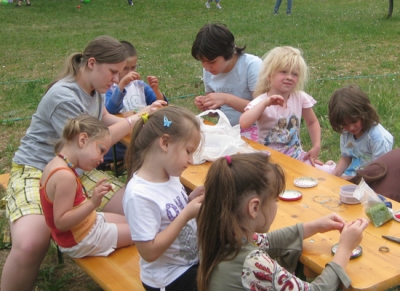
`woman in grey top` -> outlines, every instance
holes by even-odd
[[[82,53],[72,54],[67,60],[64,68],[60,75],[52,82],[38,106],[37,110],[25,135],[21,140],[21,144],[14,156],[7,192],[7,215],[10,220],[12,243],[12,248],[3,269],[1,281],[1,290],[32,290],[41,263],[47,252],[50,242],[50,231],[45,222],[40,203],[39,188],[39,181],[44,167],[54,156],[54,146],[53,142],[60,138],[62,131],[67,120],[84,113],[94,116],[106,124],[110,129],[113,145],[129,133],[133,125],[139,119],[139,114],[125,119],[110,115],[104,107],[104,94],[113,83],[118,83],[118,75],[125,66],[128,53],[120,42],[108,36],[101,36],[92,40]],[[97,181],[105,178],[114,185],[114,192],[107,193],[99,210],[123,214],[122,206],[123,184],[103,172],[95,170],[86,173],[77,168],[81,180],[90,196],[91,192]],[[162,106],[163,102],[159,101],[144,109],[145,112],[151,112]]]

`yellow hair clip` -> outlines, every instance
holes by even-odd
[[[148,120],[149,116],[148,113],[144,113],[139,116],[142,118],[144,125]]]

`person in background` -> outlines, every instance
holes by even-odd
[[[358,169],[375,160],[384,154],[392,150],[393,142],[393,137],[380,123],[380,119],[378,113],[371,103],[369,97],[358,86],[350,85],[336,90],[332,95],[329,101],[329,121],[334,131],[340,133],[340,143],[341,157],[337,164],[336,168],[334,169],[333,174],[348,180],[355,176]]]
[[[20,8],[22,6],[22,2],[24,1],[20,0],[19,0],[16,5],[17,8]],[[26,6],[31,6],[31,2],[28,0],[26,0]]]
[[[216,4],[216,8],[218,9],[222,9],[222,8],[219,3],[220,3],[220,0],[215,0]],[[205,4],[207,9],[210,9],[210,3],[214,0],[208,0]]]
[[[41,205],[39,191],[42,172],[45,167],[54,157],[54,146],[53,142],[59,139],[67,120],[82,114],[88,114],[100,120],[109,128],[111,135],[111,144],[115,144],[130,132],[135,122],[140,118],[137,114],[127,118],[120,118],[109,114],[104,105],[104,95],[113,83],[117,83],[119,74],[125,66],[129,54],[120,42],[109,36],[99,36],[92,40],[81,53],[74,53],[68,57],[61,73],[49,86],[32,117],[31,123],[14,156],[7,191],[6,215],[10,221],[10,228],[12,239],[12,247],[3,268],[1,280],[1,291],[31,291],[38,273],[40,265],[47,252],[50,242],[50,230],[46,224]],[[87,172],[77,168],[80,178],[90,197],[97,182],[105,178],[110,183],[114,185],[114,192],[110,191],[105,195],[98,210],[115,213],[123,214],[122,203],[123,185],[118,179],[98,170]],[[166,102],[160,101],[146,108],[141,112],[152,112],[161,107]]]
[[[287,4],[286,15],[289,16],[291,15],[292,7],[292,1],[294,0],[287,0]],[[276,2],[274,8],[274,15],[278,15],[278,13],[280,6],[282,2],[282,0],[276,0]]]
[[[135,48],[129,41],[121,41],[121,44],[127,49],[129,56],[126,65],[119,75],[119,80],[118,84],[113,84],[106,94],[106,108],[109,113],[114,114],[132,111],[137,112],[158,100],[168,101],[164,94],[159,89],[159,79],[155,76],[148,76],[147,79],[148,84],[141,80],[140,74],[136,71],[138,56]],[[125,157],[126,147],[121,143],[119,142],[115,145],[117,165],[121,166]],[[111,170],[111,165],[114,165],[112,149],[104,156],[104,162],[99,165],[98,169],[103,170]]]
[[[200,262],[197,280],[199,290],[206,291],[235,290],[314,290],[335,291],[341,282],[348,288],[351,282],[345,270],[353,250],[361,242],[363,230],[368,226],[368,221],[363,218],[346,223],[339,215],[333,213],[315,220],[268,232],[276,216],[278,205],[278,195],[284,191],[285,181],[283,170],[276,164],[271,163],[269,156],[262,153],[251,153],[227,156],[214,161],[207,174],[204,186],[205,195],[197,218]],[[302,251],[303,240],[317,233],[323,233],[329,231],[341,231],[338,250],[322,272],[312,283],[306,282],[293,275]]]
[[[250,54],[244,53],[245,47],[240,47],[236,46],[234,36],[231,32],[224,24],[205,24],[197,34],[192,46],[192,56],[197,60],[201,61],[203,68],[203,80],[205,88],[205,95],[195,97],[194,102],[197,108],[201,111],[212,109],[219,109],[226,115],[230,122],[231,126],[238,125],[240,116],[249,102],[253,99],[253,94],[262,62],[260,58]],[[256,141],[257,139],[257,127],[253,125],[241,130],[241,135]]]

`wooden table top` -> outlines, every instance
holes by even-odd
[[[271,229],[272,230],[299,223],[313,220],[333,212],[339,213],[347,222],[362,217],[367,217],[361,204],[351,205],[341,204],[339,195],[340,187],[351,183],[340,178],[324,172],[257,143],[247,140],[256,150],[269,150],[272,162],[279,164],[284,170],[286,177],[286,190],[299,190],[303,195],[302,199],[297,201],[280,201],[276,217]],[[371,222],[365,231],[361,245],[364,253],[358,258],[352,259],[347,266],[346,271],[352,281],[351,286],[348,290],[384,290],[400,284],[400,245],[386,240],[380,236],[385,235],[400,237],[400,223],[392,220],[376,229]],[[324,270],[326,263],[332,260],[331,247],[339,241],[340,234],[336,230],[321,234],[317,234],[305,240],[303,245],[304,249],[300,260],[306,267],[319,274]],[[181,176],[181,182],[187,187],[191,189],[203,184],[211,163],[207,162],[200,165],[190,165]],[[303,176],[309,176],[318,179],[318,185],[311,188],[299,188],[294,185],[294,179]],[[379,246],[387,246],[390,250],[387,254],[379,251]],[[392,201],[394,211],[400,209],[400,203]]]
[[[339,191],[341,186],[351,183],[340,178],[324,172],[302,162],[296,160],[260,144],[246,140],[255,150],[269,150],[272,162],[279,164],[284,170],[286,177],[286,190],[299,190],[303,195],[302,199],[295,201],[280,201],[277,214],[274,222],[271,227],[272,230],[299,223],[313,220],[334,212],[338,213],[346,221],[351,221],[361,217],[367,217],[361,204],[349,205],[340,203]],[[377,228],[371,223],[365,229],[362,242],[363,254],[359,257],[351,260],[347,266],[346,271],[352,281],[351,286],[348,290],[366,290],[383,291],[400,284],[400,245],[382,238],[383,235],[400,237],[400,223],[392,220]],[[339,242],[340,233],[336,231],[332,231],[322,234],[317,234],[305,240],[303,246],[303,253],[300,260],[307,268],[319,274],[324,270],[326,264],[332,259],[331,249],[333,245]],[[200,165],[191,165],[181,174],[181,182],[187,187],[191,189],[203,184],[211,163],[210,161]],[[303,176],[308,176],[318,179],[318,185],[311,188],[299,188],[294,185],[294,179]],[[400,203],[389,199],[392,203],[394,210],[400,210]],[[380,252],[378,247],[385,246],[389,248],[389,252]],[[128,146],[130,139],[130,134],[121,142]]]

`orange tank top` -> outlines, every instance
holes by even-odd
[[[56,228],[54,221],[53,203],[48,197],[46,191],[46,186],[49,179],[54,173],[60,170],[66,170],[70,171],[75,175],[71,169],[64,167],[60,167],[53,170],[49,175],[43,186],[40,184],[40,198],[43,211],[45,219],[47,224],[51,230],[51,235],[54,241],[60,246],[66,248],[72,247],[76,245],[85,238],[91,229],[95,222],[96,218],[96,211],[94,211],[82,221],[67,231],[61,231]],[[77,187],[73,204],[73,207],[79,207],[86,202],[87,198],[85,197],[83,189],[80,180],[76,177]]]

